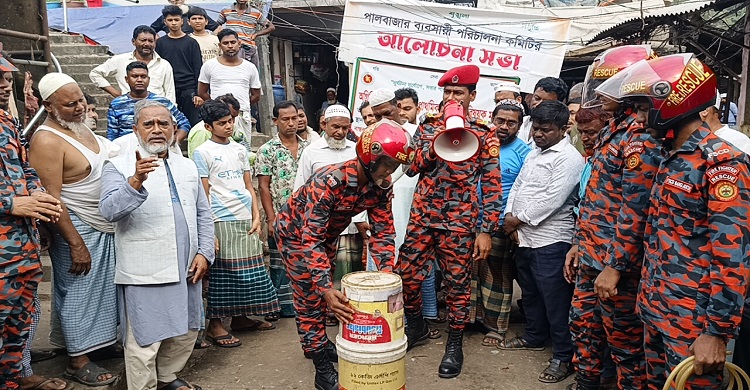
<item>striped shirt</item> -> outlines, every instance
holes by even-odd
[[[136,103],[143,99],[133,99],[129,92],[112,100],[108,113],[107,138],[112,141],[127,134],[132,133],[134,124],[134,107]],[[164,105],[171,113],[176,120],[179,129],[189,133],[191,127],[189,122],[183,113],[178,110],[177,106],[168,99],[150,92],[145,99],[157,101]]]
[[[250,6],[244,13],[239,14],[237,10],[233,8],[222,10],[218,18],[218,23],[227,25],[225,27],[238,33],[239,39],[243,46],[256,46],[255,42],[249,37],[257,32],[259,25],[264,27],[269,20],[263,16],[261,11],[256,8]]]

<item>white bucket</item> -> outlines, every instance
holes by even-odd
[[[350,344],[393,344],[376,350],[393,349],[404,341],[404,323],[403,302],[401,278],[395,274],[380,272],[356,272],[345,275],[341,281],[342,293],[348,298],[351,305],[356,311],[352,322],[346,325],[342,323],[340,328],[339,337],[353,348]]]
[[[339,358],[339,380],[340,390],[404,390],[406,379],[405,357],[407,346],[406,338],[402,338],[399,343],[379,344],[359,344],[342,341],[340,334],[337,338],[337,351]]]

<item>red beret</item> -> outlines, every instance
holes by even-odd
[[[480,76],[480,70],[478,66],[472,65],[465,65],[448,70],[440,79],[438,82],[438,87],[443,87],[446,85],[476,85]]]

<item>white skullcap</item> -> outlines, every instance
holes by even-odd
[[[67,74],[55,72],[56,73],[50,73],[46,75],[40,80],[38,85],[41,96],[43,100],[46,100],[53,94],[62,87],[68,84],[75,83],[77,82]]]
[[[721,98],[725,98],[727,97],[727,93],[721,93],[720,96]]]
[[[326,93],[329,92],[334,92],[335,94],[336,90],[336,89],[331,87],[329,88],[327,88]]]
[[[385,88],[381,88],[374,91],[369,95],[368,100],[371,106],[378,106],[378,105],[390,102],[395,99],[395,95],[393,91]]]
[[[496,92],[507,91],[516,93],[520,94],[521,92],[520,86],[516,84],[510,83],[500,83],[495,86],[494,91]]]
[[[324,117],[326,120],[330,118],[337,117],[342,117],[351,118],[350,111],[345,106],[338,104],[330,105],[325,111]]]

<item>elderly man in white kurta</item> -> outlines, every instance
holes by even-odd
[[[138,135],[140,145],[135,153],[115,157],[106,163],[103,171],[100,209],[105,218],[115,223],[115,242],[118,259],[115,281],[123,298],[122,313],[127,381],[129,390],[178,389],[188,390],[194,387],[176,376],[188,360],[202,322],[201,279],[214,259],[213,223],[209,206],[195,165],[187,158],[168,150],[175,134],[171,113],[159,102],[144,100],[136,104],[134,132]]]

